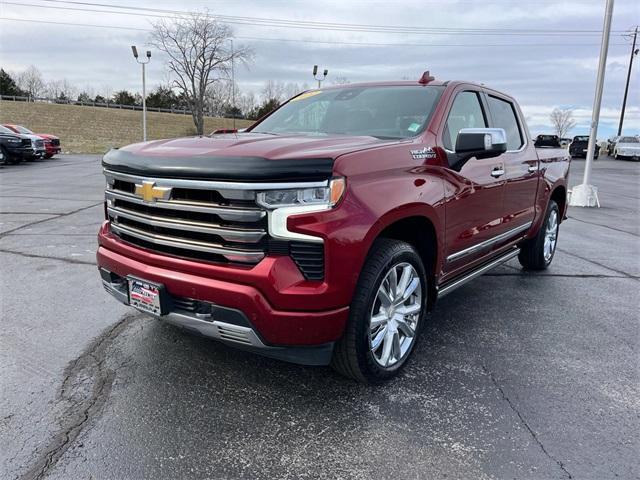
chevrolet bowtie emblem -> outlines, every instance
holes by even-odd
[[[151,181],[143,181],[142,184],[135,184],[135,194],[142,197],[145,202],[153,202],[158,199],[168,199],[171,192],[171,187],[159,187],[155,186],[155,182]]]

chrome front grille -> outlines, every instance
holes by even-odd
[[[104,170],[107,181],[106,197],[108,218],[113,232],[124,240],[141,247],[179,256],[206,260],[255,264],[265,256],[267,248],[267,213],[255,203],[257,185],[231,182],[217,182],[180,179],[151,178]]]
[[[36,148],[41,149],[45,148],[44,147],[44,140],[36,140],[35,144]]]

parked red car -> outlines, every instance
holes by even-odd
[[[507,260],[517,257],[525,269],[546,269],[554,257],[559,225],[565,217],[569,156],[563,148],[536,149],[515,99],[482,85],[463,82],[440,82],[425,74],[419,81],[344,85],[301,93],[243,132],[141,143],[108,152],[102,160],[107,182],[105,209],[106,219],[99,232],[98,265],[105,289],[121,302],[180,327],[264,355],[310,365],[330,365],[358,381],[375,383],[392,377],[407,363],[436,300]]]
[[[50,158],[57,154],[61,153],[61,146],[59,137],[49,134],[45,134],[35,133],[23,126],[14,124],[4,124],[4,126],[12,130],[17,133],[28,135],[34,135],[43,139],[44,141],[45,153],[44,158]]]

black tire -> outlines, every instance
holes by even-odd
[[[6,149],[3,145],[0,145],[0,149],[2,153],[2,157],[3,159],[1,163],[2,164],[6,165],[10,163],[10,160],[9,155]]]
[[[536,236],[522,243],[518,258],[523,268],[527,270],[545,270],[551,263],[554,256],[556,247],[560,221],[560,214],[558,205],[554,200],[550,200],[547,209],[544,221]],[[549,255],[545,246],[546,234],[555,215],[555,235],[552,247]]]
[[[426,272],[420,257],[411,245],[402,241],[382,238],[375,241],[362,270],[350,308],[350,314],[344,335],[335,345],[331,366],[338,372],[359,382],[369,384],[377,384],[396,376],[406,364],[417,343],[426,318],[428,288]],[[415,305],[420,304],[420,310],[412,318],[417,321],[414,334],[404,353],[396,358],[396,363],[389,367],[382,367],[371,348],[370,327],[370,318],[377,304],[382,312],[382,306],[378,303],[378,293],[382,283],[394,268],[402,268],[404,264],[409,264],[420,281],[420,285],[415,291],[420,287],[420,300],[412,296]],[[380,342],[386,342],[388,337],[384,334],[385,340]],[[404,342],[410,337],[404,337]]]

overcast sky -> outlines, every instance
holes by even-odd
[[[106,13],[115,9],[87,4],[115,5],[174,10],[209,10],[212,14],[289,20],[298,21],[367,25],[384,25],[444,29],[497,29],[489,36],[486,31],[418,34],[326,30],[233,24],[237,42],[251,46],[256,56],[248,68],[238,67],[236,78],[242,89],[259,92],[266,80],[312,84],[311,71],[313,63],[329,70],[328,82],[337,77],[347,77],[351,82],[408,78],[417,78],[427,68],[439,79],[465,79],[482,83],[515,96],[522,106],[533,134],[549,131],[548,116],[554,106],[575,108],[578,125],[571,134],[588,134],[596,77],[605,0],[558,1],[554,0],[465,0],[375,1],[354,0],[290,1],[280,0],[246,1],[166,1],[85,0],[84,4],[41,0],[0,1],[0,66],[16,74],[33,63],[48,80],[66,78],[81,89],[89,85],[93,91],[127,89],[135,92],[141,90],[140,71],[131,55],[130,45],[146,46],[151,22],[159,12],[119,9],[127,14]],[[640,23],[640,2],[636,0],[616,0],[605,83],[599,138],[612,135],[617,129],[631,45],[621,34]],[[636,56],[625,120],[625,133],[640,134],[640,59]],[[166,83],[167,75],[161,54],[155,51],[147,71],[148,86]],[[39,23],[35,21],[91,25],[82,26]],[[93,9],[101,12],[78,11],[74,9]],[[546,31],[530,35],[536,29]]]

